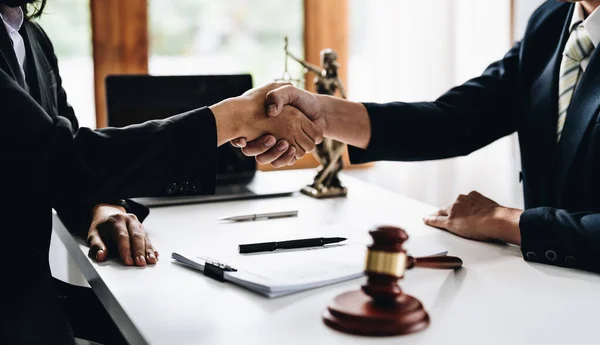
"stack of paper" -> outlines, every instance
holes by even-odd
[[[193,254],[172,253],[172,258],[177,262],[203,272],[205,262],[217,263],[230,266],[238,271],[225,271],[223,278],[228,281],[269,297],[277,297],[353,279],[363,276],[366,248],[364,244],[344,244],[307,249],[232,255],[228,257],[218,257],[209,253],[203,255]],[[414,256],[445,255],[447,250],[434,246],[420,246],[412,243],[410,254]]]

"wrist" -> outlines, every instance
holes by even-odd
[[[233,98],[222,101],[209,107],[213,114],[215,119],[217,135],[217,146],[220,146],[231,140],[240,136],[240,127],[236,115],[238,106],[237,104],[238,98]]]
[[[336,121],[332,117],[334,113],[332,108],[333,106],[331,100],[332,96],[323,95],[319,94],[316,94],[318,104],[320,104],[320,112],[319,116],[323,121],[323,129],[322,127],[324,137],[330,137],[332,133],[330,129],[331,128],[330,123]]]
[[[119,212],[127,213],[127,211],[123,206],[110,204],[102,203],[94,206],[92,210],[92,214],[94,215],[108,211],[114,212],[116,210],[121,211]]]
[[[343,99],[335,97],[321,95],[319,101],[321,105],[321,115],[325,121],[324,136],[337,140],[356,147],[366,149],[370,141],[371,133],[371,125],[369,116],[366,107],[361,103],[353,102]]]
[[[521,237],[519,224],[521,215],[523,210],[499,206],[494,215],[497,232],[497,236],[493,236],[497,239],[509,243],[517,245],[521,245]]]

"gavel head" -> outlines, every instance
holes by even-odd
[[[368,278],[367,284],[362,286],[362,290],[373,299],[373,303],[379,305],[388,305],[393,304],[398,297],[403,293],[397,283],[398,279],[402,278],[407,266],[407,254],[402,244],[409,238],[406,232],[401,228],[389,226],[381,226],[369,232],[373,239],[373,243],[368,248],[365,266],[365,272]]]

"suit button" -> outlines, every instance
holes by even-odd
[[[200,181],[196,180],[194,180],[191,188],[193,192],[200,192],[201,190],[201,185]]]
[[[182,192],[187,192],[189,189],[189,182],[185,181],[181,181],[179,185],[179,191]]]
[[[174,182],[167,185],[166,190],[167,194],[172,195],[176,193],[177,191],[177,184]]]
[[[534,252],[530,251],[526,253],[526,258],[530,261],[537,261],[538,259],[537,254]]]
[[[552,261],[556,260],[557,256],[556,252],[555,252],[552,250],[548,250],[547,252],[546,250],[545,256],[547,260]]]
[[[575,264],[576,260],[576,258],[572,256],[566,256],[565,259],[565,263],[570,266],[573,266]]]

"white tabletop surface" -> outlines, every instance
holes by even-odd
[[[55,229],[94,290],[131,344],[356,344],[360,343],[393,344],[598,344],[600,340],[597,328],[600,324],[600,275],[525,262],[518,247],[469,241],[423,225],[421,218],[437,209],[343,175],[343,180],[350,190],[347,198],[317,200],[298,194],[290,197],[155,208],[143,224],[160,253],[160,260],[155,267],[139,268],[125,267],[116,261],[98,264],[87,258],[88,249],[82,240],[73,238],[57,223]],[[403,227],[411,238],[441,245],[464,260],[464,268],[457,271],[415,269],[408,271],[400,284],[404,291],[420,300],[431,317],[431,324],[425,331],[407,336],[376,338],[346,335],[330,329],[322,323],[321,314],[331,300],[340,293],[360,288],[364,281],[360,279],[279,298],[269,299],[228,283],[221,283],[173,263],[169,255],[174,251],[200,251],[204,248],[234,247],[239,244],[276,236],[311,234],[317,229],[335,229],[336,235],[367,241],[367,230],[384,223]],[[217,221],[220,217],[269,211],[298,209],[300,217],[235,224]],[[274,182],[300,186],[312,180],[313,171],[284,171],[265,174]]]

